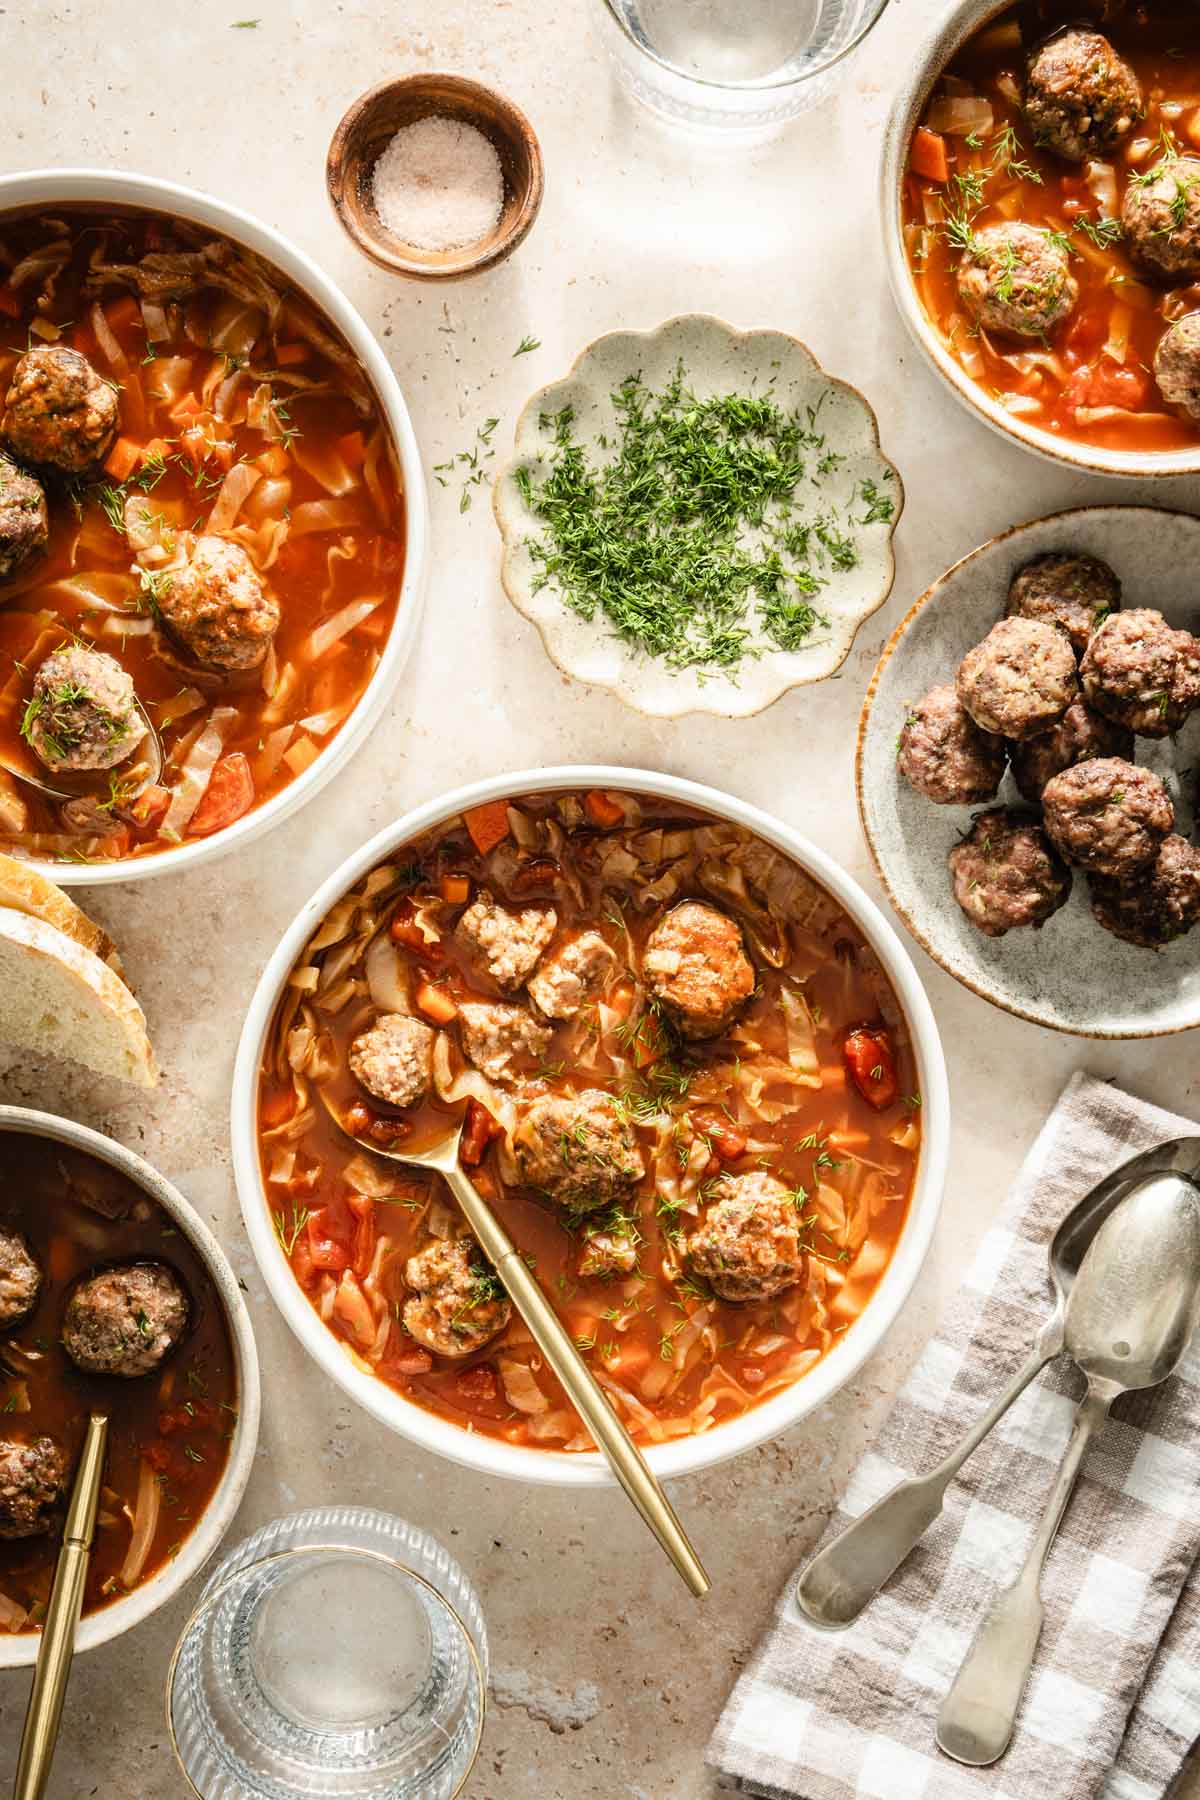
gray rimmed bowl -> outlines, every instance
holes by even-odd
[[[919,43],[904,72],[892,103],[883,138],[879,195],[884,253],[890,283],[899,312],[913,339],[950,390],[969,411],[1003,437],[1047,459],[1093,474],[1122,477],[1157,478],[1200,472],[1200,445],[1163,452],[1123,451],[1077,442],[1040,428],[1008,412],[984,387],[973,381],[946,348],[925,313],[915,289],[902,235],[901,196],[909,144],[937,79],[960,48],[985,24],[1011,9],[1012,0],[957,0]]]
[[[1123,605],[1157,607],[1176,627],[1200,627],[1200,610],[1193,572],[1200,562],[1200,518],[1147,506],[1114,506],[1069,510],[1015,527],[956,562],[917,602],[894,632],[874,673],[861,714],[856,761],[857,798],[867,843],[888,896],[914,938],[944,969],[977,995],[1021,1018],[1070,1034],[1093,1038],[1127,1039],[1168,1035],[1200,1025],[1200,939],[1194,933],[1157,952],[1129,945],[1102,929],[1090,914],[1086,879],[1077,871],[1069,902],[1039,930],[1017,930],[990,940],[970,925],[952,896],[947,855],[978,813],[994,805],[1024,806],[1008,773],[996,799],[976,806],[935,805],[913,790],[896,768],[897,743],[907,712],[931,687],[952,680],[957,664],[1003,614],[1008,586],[1017,569],[1036,555],[1058,550],[1083,551],[1109,562],[1123,582]],[[1200,761],[1200,716],[1197,712],[1175,740],[1137,739],[1136,760],[1163,776],[1176,807],[1176,829],[1187,835],[1194,827],[1195,770]]]

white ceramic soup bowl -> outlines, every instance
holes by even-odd
[[[59,1116],[23,1107],[0,1106],[0,1132],[18,1132],[67,1146],[110,1166],[145,1192],[174,1221],[204,1263],[221,1299],[230,1337],[237,1377],[238,1412],[224,1472],[212,1499],[174,1556],[128,1595],[84,1617],[77,1634],[76,1650],[91,1650],[129,1631],[174,1597],[204,1567],[231,1525],[251,1474],[258,1438],[261,1401],[259,1366],[250,1319],[236,1277],[215,1237],[183,1195],[145,1160],[103,1134]],[[41,1642],[40,1633],[0,1634],[0,1669],[33,1665]]]
[[[1165,452],[1124,451],[1082,443],[1038,427],[1010,413],[986,388],[972,379],[948,350],[924,310],[915,288],[903,238],[901,205],[902,185],[912,133],[923,116],[931,90],[952,58],[978,30],[1010,7],[1012,0],[956,0],[918,44],[899,81],[885,129],[881,158],[879,198],[884,251],[890,283],[901,317],[919,348],[959,401],[1001,436],[1047,459],[1093,474],[1123,477],[1163,477],[1200,472],[1200,447],[1192,446]]]
[[[949,1093],[940,1039],[930,1006],[905,947],[874,903],[828,855],[784,824],[728,794],[663,774],[618,766],[584,765],[503,774],[463,787],[416,809],[380,832],[331,874],[299,913],[266,965],[247,1013],[236,1061],[231,1109],[234,1171],[250,1241],[267,1286],[291,1328],[318,1364],[370,1415],[422,1447],[484,1474],[561,1486],[603,1486],[612,1480],[600,1456],[516,1446],[464,1429],[407,1400],[386,1383],[357,1369],[301,1290],[273,1231],[263,1183],[256,1127],[258,1075],[262,1053],[282,988],[310,936],[335,902],[393,850],[475,805],[532,792],[609,788],[676,801],[748,828],[791,858],[836,898],[876,952],[907,1018],[915,1053],[922,1104],[923,1140],[908,1219],[885,1275],[861,1317],[807,1376],[749,1412],[696,1437],[648,1448],[648,1461],[660,1477],[673,1477],[710,1467],[773,1438],[823,1405],[858,1372],[898,1316],[924,1262],[938,1218],[945,1176],[949,1133]]]
[[[103,169],[43,169],[0,177],[0,230],[6,214],[88,203],[157,211],[206,226],[245,246],[271,263],[336,326],[362,365],[391,435],[403,491],[406,531],[406,558],[395,623],[382,650],[378,667],[349,717],[310,766],[278,794],[215,835],[139,858],[103,863],[34,863],[44,874],[61,885],[99,885],[140,880],[196,867],[256,838],[297,811],[346,764],[369,735],[390,700],[416,639],[423,606],[428,537],[427,491],[418,447],[399,382],[373,334],[333,281],[305,253],[271,227],[246,212],[196,190],[158,178]]]

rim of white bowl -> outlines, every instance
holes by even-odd
[[[182,1230],[209,1270],[225,1310],[238,1378],[238,1415],[224,1473],[207,1507],[175,1555],[130,1594],[83,1618],[76,1637],[76,1653],[89,1651],[131,1630],[174,1597],[206,1564],[230,1528],[242,1500],[253,1467],[260,1425],[261,1391],[258,1356],[250,1318],[234,1272],[213,1233],[182,1193],[147,1161],[118,1142],[89,1127],[60,1116],[25,1107],[0,1105],[0,1132],[15,1131],[64,1144],[104,1162],[142,1189]],[[22,1667],[35,1663],[42,1635],[0,1633],[0,1669]]]
[[[745,826],[794,859],[830,892],[854,919],[881,960],[907,1018],[918,1066],[923,1118],[922,1147],[906,1226],[883,1279],[861,1317],[812,1371],[780,1394],[704,1434],[649,1448],[648,1461],[659,1477],[674,1477],[714,1466],[773,1438],[823,1405],[858,1372],[898,1318],[925,1260],[940,1212],[949,1144],[949,1089],[940,1038],[928,998],[901,938],[859,884],[823,851],[785,824],[734,796],[686,779],[618,765],[562,765],[495,775],[426,802],[384,828],[334,870],[303,907],[267,961],[249,1006],[238,1048],[232,1090],[231,1128],[235,1180],[251,1246],[269,1292],[295,1334],[319,1366],[372,1417],[422,1448],[481,1473],[544,1485],[593,1487],[613,1484],[600,1455],[525,1448],[467,1431],[403,1398],[384,1382],[357,1369],[304,1295],[274,1234],[262,1178],[256,1130],[257,1083],[261,1055],[281,988],[312,932],[336,900],[391,850],[471,806],[524,793],[600,787],[675,800]]]
[[[946,348],[918,301],[902,235],[901,196],[909,140],[935,81],[965,42],[990,19],[1010,9],[1013,0],[962,0],[939,18],[920,41],[894,96],[883,137],[879,197],[886,266],[895,302],[911,336],[960,403],[1003,438],[1057,464],[1104,476],[1157,480],[1200,472],[1200,446],[1158,453],[1113,450],[1057,436],[1011,414],[975,383]]]
[[[378,666],[349,718],[313,763],[280,793],[214,836],[140,858],[107,863],[73,864],[30,860],[30,866],[61,886],[96,886],[139,881],[196,868],[258,838],[304,806],[357,753],[389,702],[418,635],[423,608],[429,533],[427,488],[416,438],[399,381],[370,328],[330,276],[309,256],[275,228],[237,206],[193,188],[153,176],[101,168],[80,167],[63,169],[42,168],[0,176],[0,214],[33,207],[74,204],[113,204],[170,213],[221,232],[273,263],[335,323],[364,367],[395,446],[402,476],[406,540],[405,561],[395,623],[384,645]]]

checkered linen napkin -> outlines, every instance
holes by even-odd
[[[1028,1389],[951,1485],[942,1515],[881,1595],[843,1632],[822,1632],[799,1614],[790,1579],[767,1637],[739,1682],[709,1746],[708,1760],[737,1792],[779,1800],[1160,1800],[1200,1725],[1200,1580],[1184,1586],[1200,1551],[1200,1355],[1194,1345],[1177,1376],[1159,1389],[1122,1399],[1093,1449],[1044,1573],[1045,1626],[1012,1747],[992,1769],[968,1769],[941,1755],[934,1742],[935,1715],[991,1598],[1017,1571],[1050,1490],[1084,1384],[1073,1364],[1061,1357]],[[862,1461],[826,1535],[826,1540],[907,1474],[926,1470],[947,1453],[1024,1360],[1050,1305],[1045,1246],[1062,1216],[1107,1171],[1136,1152],[1199,1128],[1088,1076],[1075,1074],[1035,1143],[997,1222],[985,1237],[970,1273],[898,1399],[877,1445]]]

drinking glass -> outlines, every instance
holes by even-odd
[[[299,1796],[386,1800],[450,1800],[460,1792],[476,1759],[484,1717],[487,1676],[487,1635],[478,1600],[462,1570],[434,1540],[416,1527],[371,1508],[327,1507],[302,1512],[263,1527],[226,1557],[210,1578],[176,1648],[167,1683],[168,1722],[179,1763],[199,1800],[299,1800]]]
[[[832,88],[835,67],[861,42],[883,12],[888,0],[598,0],[601,28],[621,79],[638,100],[675,122],[705,127],[757,129],[783,122],[817,103]]]

